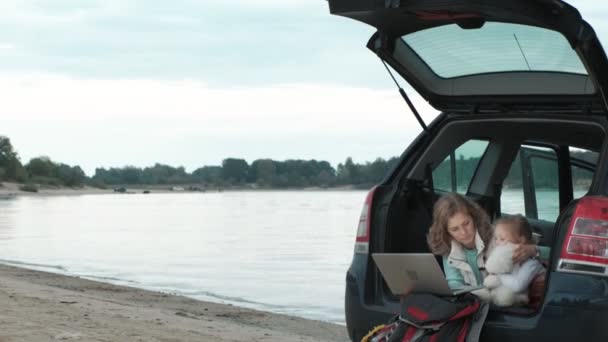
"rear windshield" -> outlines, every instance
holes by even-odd
[[[403,36],[402,40],[414,50],[436,75],[442,78],[451,78],[470,75],[501,72],[532,72],[536,71],[553,72],[587,75],[585,68],[579,57],[562,34],[551,30],[535,27],[515,24],[488,22],[478,29],[463,29],[455,24],[436,27]]]

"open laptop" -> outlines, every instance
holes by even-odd
[[[451,289],[434,255],[429,253],[373,253],[372,256],[385,280],[394,295],[404,295],[412,292],[417,293],[429,293],[446,296],[457,295],[483,288],[483,286],[473,286],[455,290]]]

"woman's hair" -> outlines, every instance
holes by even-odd
[[[433,222],[429,230],[427,237],[427,242],[432,253],[437,255],[446,256],[451,252],[451,242],[452,238],[448,232],[448,220],[457,213],[467,214],[472,218],[475,229],[485,244],[485,249],[487,249],[492,237],[492,230],[489,217],[481,207],[476,203],[457,193],[450,193],[441,197],[435,204],[433,210]]]
[[[524,237],[527,244],[528,243],[532,243],[533,239],[532,238],[532,229],[528,221],[525,217],[520,214],[516,214],[516,215],[505,217],[500,218],[495,221],[495,225],[501,224],[508,225],[518,237]]]

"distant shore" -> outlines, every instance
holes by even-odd
[[[119,185],[105,189],[88,186],[78,187],[59,187],[43,186],[39,187],[37,192],[22,191],[20,188],[23,184],[10,182],[2,182],[0,188],[0,197],[7,198],[14,196],[48,196],[57,195],[61,196],[76,195],[99,194],[111,194],[124,193],[128,194],[137,193],[185,193],[208,192],[239,191],[340,191],[363,190],[365,189],[358,189],[352,186],[346,186],[325,188],[319,187],[295,188],[284,189],[240,187],[222,188],[215,187],[203,189],[190,190],[179,185],[152,185],[148,186],[140,185]],[[125,190],[123,192],[119,191],[121,188]]]
[[[24,269],[0,264],[0,305],[3,309],[0,315],[0,342],[71,340],[75,341],[214,341],[223,342],[252,341],[347,342],[348,337],[344,326],[248,309],[229,305],[205,302],[179,296],[92,281],[80,278]]]
[[[87,186],[79,188],[61,187],[40,187],[37,192],[21,191],[20,187],[24,184],[8,182],[2,182],[0,188],[0,196],[7,198],[11,196],[22,196],[57,195],[73,195],[96,194],[113,193],[113,189],[103,189]]]

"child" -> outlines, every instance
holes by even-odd
[[[535,258],[530,258],[519,264],[514,264],[510,273],[492,274],[488,275],[484,281],[484,285],[491,291],[501,287],[511,290],[515,295],[513,301],[508,300],[514,304],[526,304],[529,302],[528,293],[528,288],[533,279],[539,274],[543,273],[544,269],[540,262]],[[495,223],[494,238],[494,242],[496,250],[503,249],[507,245],[528,244],[532,243],[532,230],[526,218],[521,215],[512,216],[498,219]],[[511,262],[508,258],[504,260],[505,264]],[[505,302],[500,300],[500,295],[497,302]]]

